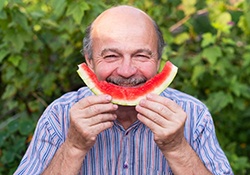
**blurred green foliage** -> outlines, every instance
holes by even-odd
[[[93,0],[89,1],[77,0],[0,0],[0,7],[0,98],[0,174],[8,175],[13,173],[18,165],[29,143],[37,121],[42,112],[50,102],[66,92],[78,89],[83,84],[76,72],[77,65],[85,60],[80,53],[85,29],[95,17],[108,7],[120,4],[128,4],[136,6],[147,12],[159,25],[167,42],[162,61],[162,66],[166,60],[170,60],[179,67],[178,75],[171,86],[194,96],[203,101],[209,107],[214,119],[218,138],[236,174],[250,174],[250,77],[250,2],[242,0],[206,0],[202,1],[194,0],[143,0],[139,1],[131,0],[122,0],[118,1],[110,0]]]

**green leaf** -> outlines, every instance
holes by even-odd
[[[74,52],[74,48],[70,45],[71,46],[67,46],[64,51],[63,54],[65,58],[67,57]]]
[[[245,100],[242,98],[235,98],[234,101],[234,108],[237,109],[244,111],[246,110],[247,106]]]
[[[7,33],[6,32],[3,38],[4,41],[12,43],[13,47],[14,45],[14,50],[18,52],[21,52],[19,51],[23,48],[25,40],[27,39],[27,36],[23,35],[23,32],[22,34],[20,30],[17,34],[15,30],[11,28],[12,29],[9,29]]]
[[[195,6],[197,2],[196,0],[182,0],[182,4],[183,8],[182,6],[184,12],[186,16],[190,15],[196,12],[196,7]]]
[[[0,3],[0,10],[1,12],[3,8],[5,4],[5,2],[7,0],[1,0]]]
[[[242,29],[241,30],[247,35],[250,35],[250,28],[247,23],[247,20],[245,16],[240,16],[239,22],[238,23],[238,27]]]
[[[222,42],[229,45],[233,45],[233,47],[236,43],[233,39],[229,38],[222,38]]]
[[[38,18],[43,18],[45,14],[43,11],[38,10],[36,11],[30,12],[30,14],[29,14],[32,19],[35,20],[40,19]]]
[[[220,111],[228,105],[228,104],[233,103],[233,97],[229,94],[222,91],[218,91],[218,92],[211,93],[209,96],[208,100],[205,102],[210,110],[215,113]]]
[[[216,21],[212,22],[212,26],[216,29],[222,32],[229,33],[229,31],[232,26],[229,24],[232,20],[231,14],[227,12],[222,12],[224,13],[219,14],[215,20]]]
[[[20,122],[19,127],[19,131],[21,134],[26,136],[34,130],[34,123],[29,119],[22,119]]]
[[[232,83],[230,88],[233,93],[237,96],[240,97],[238,96],[242,96],[241,95],[249,98],[250,96],[250,89],[249,85],[241,83],[237,81],[234,81],[236,82]]]
[[[250,65],[250,52],[245,52],[247,53],[244,53],[242,57],[243,57],[243,64],[245,67],[249,67]]]
[[[9,110],[13,110],[18,107],[20,107],[20,103],[19,105],[18,101],[9,100],[9,102],[8,100],[5,104],[7,109]]]
[[[216,36],[213,36],[212,33],[206,33],[202,35],[202,41],[201,45],[203,48],[211,44],[214,44],[216,41]]]
[[[21,63],[20,61],[19,64],[18,68],[23,74],[28,72],[29,71],[28,67],[29,69],[29,64],[27,59],[22,59]]]
[[[15,153],[23,153],[21,152],[25,150],[25,145],[26,137],[24,136],[20,137],[19,135],[19,137],[15,137],[14,143],[15,141],[15,143],[12,148]]]
[[[185,42],[190,39],[190,37],[188,33],[187,32],[183,32],[185,33],[182,33],[178,35],[174,38],[174,43],[180,45],[184,43]]]
[[[10,53],[9,50],[3,49],[1,50],[0,51],[0,64],[6,56]]]
[[[41,85],[44,90],[44,93],[49,95],[52,94],[56,87],[55,81],[57,77],[55,73],[49,73],[47,77],[44,77],[43,81],[42,79],[42,83]]]
[[[249,11],[245,13],[246,19],[246,24],[249,30],[250,26],[250,18],[249,20],[250,16],[250,11]]]
[[[50,1],[53,11],[54,14],[59,17],[60,16],[61,16],[64,11],[65,8],[67,4],[65,0],[52,0]]]
[[[62,21],[62,24],[58,24],[62,27],[63,27],[64,31],[65,29],[69,34],[73,34],[71,33],[75,32],[76,27],[77,27],[75,22],[74,19],[70,18],[68,20],[64,21]]]
[[[11,151],[4,150],[3,151],[2,155],[1,160],[3,164],[7,164],[13,162],[13,161],[15,157],[15,153],[14,152],[10,150]]]
[[[13,96],[17,93],[17,91],[16,87],[10,84],[8,85],[7,86],[2,96],[3,101],[4,100],[9,98]]]
[[[77,24],[80,24],[83,16],[84,16],[84,12],[90,8],[88,4],[86,2],[82,1],[80,2],[75,2],[70,4],[67,10],[66,15],[68,16],[72,15],[74,20],[75,20]]]
[[[8,134],[9,133],[13,133],[17,131],[19,127],[19,123],[15,120],[11,122],[7,125]]]
[[[7,69],[4,71],[3,70],[2,78],[3,82],[7,83],[11,82],[14,77],[15,77],[16,71],[15,67],[13,67],[13,66],[9,64],[9,66],[8,64],[5,68]]]
[[[29,103],[28,101],[28,106],[30,111],[33,112],[40,110],[39,109],[39,102],[37,101],[30,101]]]
[[[2,130],[0,130],[0,146],[1,148],[4,144],[7,138],[7,136],[6,131]]]
[[[12,63],[15,67],[18,67],[20,62],[22,59],[22,57],[18,55],[10,55],[12,56],[8,57],[8,61]]]
[[[5,11],[1,10],[0,11],[0,19],[7,19],[7,15]]]
[[[192,82],[196,85],[197,85],[198,79],[198,78],[202,76],[206,70],[205,68],[206,67],[202,65],[198,65],[194,67],[191,79],[191,83]]]
[[[205,48],[202,53],[202,56],[208,60],[210,64],[214,65],[216,62],[218,58],[222,56],[222,52],[220,47],[216,46],[210,46],[212,47]]]
[[[12,13],[13,15],[13,20],[15,23],[20,25],[24,30],[29,31],[30,31],[29,25],[28,24],[28,20],[26,16],[22,13],[19,11],[14,12],[16,13]]]
[[[250,94],[249,96],[250,91],[250,87],[249,89],[248,85],[244,84],[241,83],[236,81],[234,84],[232,84],[230,88],[233,93],[238,97],[242,95],[244,96],[245,94],[243,93],[246,93],[249,98]]]
[[[56,22],[50,19],[42,19],[41,21],[42,25],[47,27],[48,26],[54,28],[58,28],[59,26]]]

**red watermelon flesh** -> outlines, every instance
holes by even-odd
[[[166,88],[167,88],[174,78],[177,73],[178,68],[169,61],[167,61],[163,69],[160,73],[156,75],[152,78],[147,81],[144,85],[137,87],[124,87],[120,86],[104,81],[99,81],[93,71],[84,63],[78,65],[79,69],[77,71],[79,75],[85,83],[93,92],[93,93],[97,95],[102,94],[108,94],[112,96],[112,102],[120,105],[129,106],[134,106],[138,104],[141,99],[145,98],[146,95],[150,93],[154,93],[159,94]]]

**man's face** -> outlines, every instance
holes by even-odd
[[[140,86],[156,74],[159,66],[159,62],[157,52],[157,37],[151,21],[145,20],[146,21],[141,20],[131,19],[121,19],[118,21],[112,21],[113,17],[108,19],[108,24],[104,22],[100,22],[94,25],[92,33],[93,45],[93,58],[87,62],[96,74],[99,80],[105,80],[112,83],[122,86]]]

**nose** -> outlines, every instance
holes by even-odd
[[[135,65],[133,65],[131,58],[124,58],[120,64],[121,65],[118,65],[117,71],[118,75],[119,75],[125,78],[128,78],[134,75],[137,71],[137,69]]]

